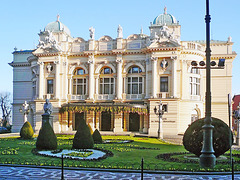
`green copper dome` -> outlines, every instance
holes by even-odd
[[[156,17],[153,22],[153,25],[169,25],[178,24],[178,23],[175,17],[170,14],[167,14],[167,10],[165,6],[164,10],[164,14],[162,14]]]
[[[67,26],[66,26],[62,23],[59,21],[59,14],[57,17],[57,21],[49,23],[47,25],[44,30],[44,31],[48,31],[48,30],[52,32],[65,32],[69,35],[70,35],[70,31]]]

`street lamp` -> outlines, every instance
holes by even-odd
[[[158,135],[158,139],[163,139],[163,135],[162,122],[162,115],[164,114],[164,110],[162,102],[160,101],[158,106],[158,110],[156,106],[155,105],[154,112],[157,116],[158,114],[159,120]]]
[[[29,105],[26,100],[23,105],[22,103],[22,105],[19,110],[20,113],[23,113],[24,117],[24,124],[27,120],[27,116],[29,113]]]
[[[210,22],[211,18],[209,12],[209,0],[206,0],[206,14],[205,18],[206,26],[206,97],[205,116],[203,130],[203,145],[200,157],[200,163],[201,167],[206,168],[212,168],[214,167],[216,162],[216,158],[214,154],[213,143],[213,130],[214,126],[211,125],[212,120],[211,115],[211,64],[210,62],[211,58],[210,39]]]
[[[237,106],[237,110],[235,110],[234,114],[236,120],[237,118],[237,135],[236,140],[238,146],[240,144],[239,141],[239,127],[240,113],[240,106]]]

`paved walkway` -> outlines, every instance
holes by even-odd
[[[16,167],[0,166],[0,180],[23,180],[21,179],[36,180],[44,179],[51,180],[61,180],[61,169],[52,169],[36,168]],[[141,180],[141,173],[127,173],[125,172],[121,173],[113,172],[93,171],[71,170],[64,170],[64,180],[98,180],[96,179],[104,180]],[[168,174],[148,174],[144,173],[144,180],[200,180],[230,180],[232,175],[190,175]],[[235,180],[240,180],[240,175],[235,175]]]

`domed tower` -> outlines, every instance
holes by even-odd
[[[71,35],[70,31],[67,26],[66,26],[61,22],[59,20],[59,16],[60,18],[59,14],[57,17],[57,21],[49,23],[47,25],[44,30],[45,31],[49,31],[55,33],[60,33],[58,32],[64,33],[69,36],[71,36],[70,33]]]
[[[153,22],[149,28],[150,29],[150,33],[151,39],[153,39],[157,37],[161,40],[171,39],[175,40],[179,42],[181,33],[180,31],[181,25],[180,27],[179,23],[173,15],[167,13],[167,9],[165,6],[164,11],[164,13],[156,17]]]
[[[62,23],[59,19],[59,15],[58,14],[57,19],[55,22],[48,23],[44,29],[44,31],[40,31],[39,36],[39,43],[38,48],[49,48],[49,46],[50,44],[52,48],[53,46],[58,50],[64,50],[60,47],[63,41],[64,42],[71,42],[73,41],[73,37],[72,39],[71,34],[69,28]]]

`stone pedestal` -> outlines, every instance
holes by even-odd
[[[51,114],[45,113],[43,114],[42,115],[42,128],[44,124],[44,123],[49,122],[49,123],[53,128],[53,116],[49,115]]]

